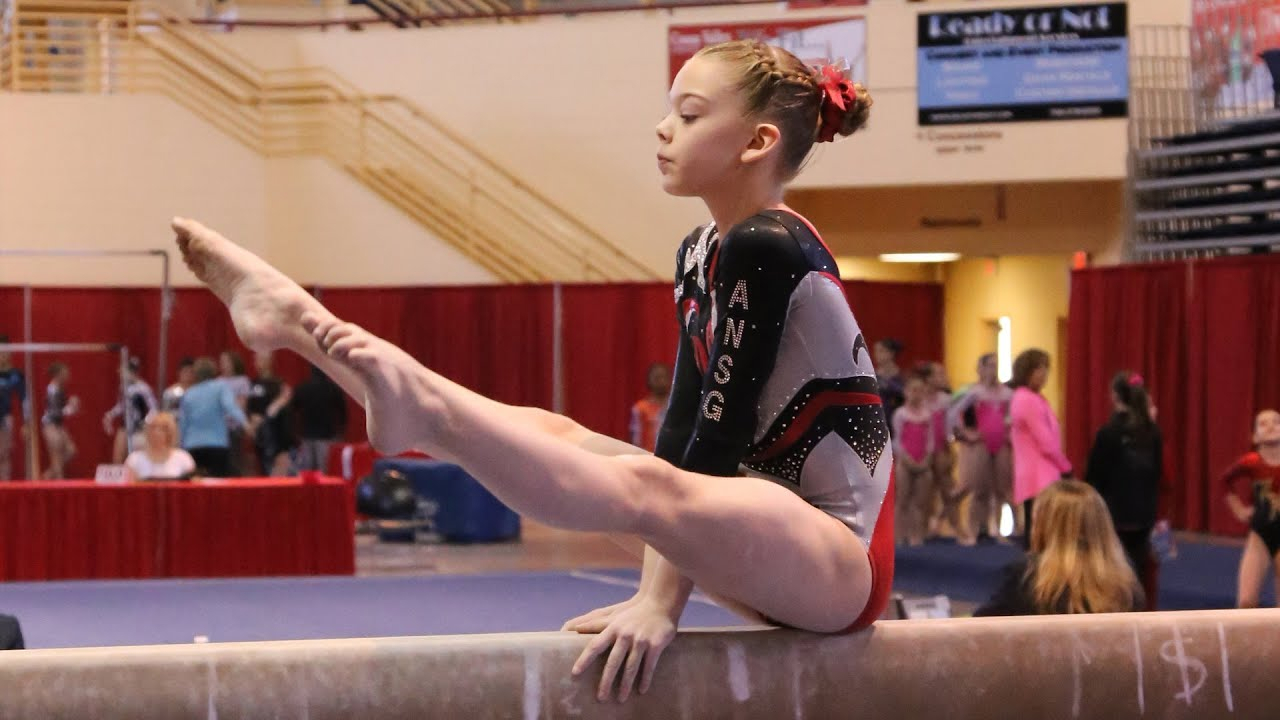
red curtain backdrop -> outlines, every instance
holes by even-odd
[[[846,281],[844,285],[851,307],[869,345],[886,338],[895,338],[903,343],[903,350],[898,360],[899,368],[910,368],[921,362],[944,362],[944,287],[937,283],[880,282],[871,281]]]
[[[0,485],[0,581],[112,578],[270,576],[277,575],[354,574],[353,521],[353,487],[337,480],[308,484],[278,479],[230,481],[213,485],[158,483],[103,485],[88,482],[48,484],[35,482]]]
[[[678,336],[677,316],[671,284],[622,284],[618,285],[573,285],[564,287],[562,304],[564,412],[594,431],[624,440],[629,440],[629,414],[631,406],[646,394],[646,370],[653,362],[674,363]]]
[[[565,399],[566,413],[596,431],[626,440],[630,405],[645,395],[645,371],[652,362],[673,363],[678,335],[672,288],[669,284],[565,286],[563,303]],[[886,337],[894,337],[905,343],[900,363],[905,368],[918,361],[943,360],[943,289],[941,284],[850,281],[843,283],[851,306],[869,344]]]
[[[325,289],[320,294],[321,301],[339,317],[354,322],[401,347],[425,365],[444,376],[479,393],[505,403],[552,408],[553,314],[553,288],[549,286],[479,286],[471,287],[425,288]],[[349,399],[347,439],[355,441],[365,438],[363,411]]]
[[[1095,432],[1110,413],[1109,383],[1113,372],[1123,368],[1142,372],[1152,392],[1164,438],[1167,479],[1171,489],[1170,517],[1179,528],[1239,535],[1246,529],[1227,512],[1218,478],[1233,460],[1251,448],[1251,421],[1258,409],[1280,406],[1280,378],[1274,370],[1280,350],[1280,258],[1246,258],[1083,270],[1073,274],[1069,327],[1067,442],[1072,458],[1082,465]]]
[[[554,406],[555,287],[542,285],[429,288],[322,289],[320,299],[338,315],[390,340],[442,375],[501,402],[550,408]],[[654,361],[673,362],[676,343],[676,319],[670,283],[562,286],[563,403],[567,413],[594,430],[625,439],[630,406],[644,394],[644,369]],[[33,291],[33,339],[38,342],[118,342],[143,359],[144,378],[153,383],[159,342],[160,291],[153,288],[38,288]],[[934,284],[856,282],[845,283],[853,309],[869,342],[892,335],[905,342],[904,363],[942,358],[942,287]],[[50,362],[66,361],[72,373],[70,391],[81,399],[81,412],[67,423],[80,451],[68,470],[71,477],[92,477],[95,466],[110,459],[111,439],[101,430],[101,415],[114,404],[118,390],[117,357],[109,353],[34,355],[37,418],[44,408],[43,394]],[[224,307],[205,289],[176,289],[169,335],[167,382],[172,382],[178,360],[184,356],[214,355],[227,348],[252,357],[237,340]],[[22,288],[0,288],[0,333],[22,342]],[[288,352],[276,356],[277,373],[294,384],[307,377],[306,363]],[[363,439],[363,414],[352,402],[347,439]],[[14,451],[15,477],[26,477],[22,452]],[[21,369],[25,358],[19,353],[13,363]]]

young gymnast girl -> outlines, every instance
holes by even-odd
[[[810,223],[783,204],[784,184],[796,175],[814,144],[850,134],[864,124],[871,104],[868,94],[833,67],[813,69],[783,50],[751,40],[705,47],[681,69],[670,91],[670,110],[657,126],[658,167],[666,193],[703,199],[713,220],[687,236],[676,254],[676,302],[681,332],[670,402],[654,457],[546,411],[506,406],[475,394],[427,369],[401,350],[328,312],[320,303],[266,263],[194,221],[176,218],[173,224],[187,265],[226,303],[242,340],[257,351],[288,348],[317,364],[366,407],[369,438],[383,452],[416,449],[463,466],[500,499],[524,516],[565,529],[619,533],[644,542],[645,566],[636,598],[569,621],[567,629],[597,634],[574,666],[575,675],[606,654],[597,697],[626,699],[634,685],[646,692],[694,584],[753,618],[822,633],[844,633],[866,627],[883,612],[892,580],[893,538],[892,453],[870,353],[841,288],[833,258]]]
[[[1238,572],[1237,606],[1243,608],[1259,607],[1261,590],[1269,569],[1274,566],[1277,572],[1277,597],[1280,597],[1280,413],[1272,409],[1260,411],[1254,420],[1253,435],[1254,450],[1242,456],[1227,469],[1222,478],[1226,501],[1234,516],[1250,527]],[[1242,492],[1252,498],[1252,505],[1247,505],[1238,498]]]

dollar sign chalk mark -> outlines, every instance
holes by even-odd
[[[1175,699],[1184,700],[1189,707],[1195,694],[1202,687],[1207,678],[1207,670],[1203,662],[1197,658],[1186,655],[1185,643],[1190,641],[1184,641],[1178,628],[1174,625],[1173,632],[1173,640],[1163,642],[1160,649],[1160,656],[1164,661],[1178,666],[1181,674],[1183,690],[1175,695]],[[1194,671],[1197,675],[1194,684],[1191,680],[1190,671]]]

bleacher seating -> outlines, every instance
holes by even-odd
[[[1227,121],[1201,131],[1158,139],[1152,148],[1135,153],[1135,227],[1138,251],[1151,253],[1185,250],[1221,254],[1250,251],[1266,251],[1280,246],[1280,110]]]

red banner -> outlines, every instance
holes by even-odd
[[[674,25],[669,28],[668,40],[670,64],[669,82],[674,80],[676,74],[685,62],[705,46],[734,40],[755,39],[785,48],[807,63],[815,65],[842,61],[848,63],[854,81],[866,83],[866,18],[856,16],[843,18],[781,20],[765,22],[686,25]]]
[[[1192,0],[1192,37],[1191,54],[1198,95],[1205,106],[1218,108],[1260,106],[1270,107],[1273,98],[1270,75],[1257,54],[1263,50],[1280,48],[1280,0]]]
[[[843,7],[864,6],[868,4],[868,0],[789,0],[787,4],[787,10],[812,9],[831,7]]]

